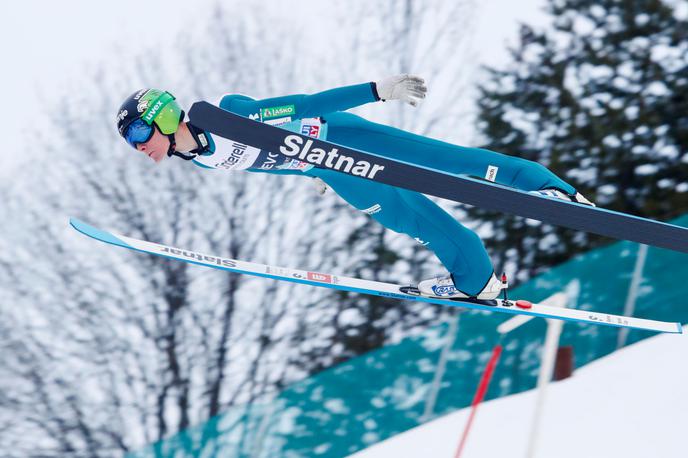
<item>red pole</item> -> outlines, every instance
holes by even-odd
[[[499,344],[494,347],[491,358],[488,362],[477,389],[476,393],[472,402],[472,406],[469,418],[463,432],[461,440],[455,455],[455,458],[459,458],[462,452],[469,432],[479,405],[482,401],[486,393],[497,363],[502,351],[502,346]]]

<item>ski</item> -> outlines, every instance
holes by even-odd
[[[190,119],[193,124],[214,134],[237,142],[273,152],[280,152],[295,159],[323,168],[329,168],[340,172],[431,195],[484,208],[529,218],[552,224],[623,240],[627,240],[677,251],[688,253],[688,229],[670,224],[600,208],[533,194],[469,176],[453,174],[394,160],[292,132],[231,113],[202,100],[193,104],[189,112]]]
[[[334,274],[280,267],[220,257],[137,239],[104,231],[89,225],[72,217],[70,223],[74,229],[97,240],[133,250],[165,257],[180,261],[233,272],[284,281],[403,300],[416,301],[481,310],[527,315],[610,326],[645,330],[666,333],[682,333],[681,323],[673,323],[580,310],[555,307],[518,300],[504,300],[500,299],[492,301],[462,300],[451,300],[427,297],[417,295],[414,288],[401,285],[341,276]]]

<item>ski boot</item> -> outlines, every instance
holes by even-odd
[[[455,286],[451,275],[441,276],[426,280],[420,282],[417,287],[420,295],[431,297],[446,299],[467,299],[490,300],[496,299],[508,285],[505,280],[498,279],[493,273],[486,285],[476,296],[470,296],[458,290]]]

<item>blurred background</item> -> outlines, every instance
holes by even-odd
[[[29,0],[7,7],[0,19],[0,45],[3,55],[0,176],[2,234],[0,244],[0,449],[6,457],[217,456],[346,456],[410,428],[469,405],[503,317],[435,306],[317,289],[210,270],[95,244],[68,227],[69,216],[135,237],[232,258],[398,283],[417,281],[442,271],[438,261],[414,241],[386,230],[330,193],[319,197],[303,179],[260,174],[207,172],[172,158],[159,166],[128,148],[115,131],[115,112],[125,97],[141,87],[159,87],[173,92],[183,105],[237,92],[257,98],[318,91],[408,72],[425,77],[430,95],[419,109],[395,103],[373,104],[354,111],[369,119],[463,145],[478,146],[542,162],[603,207],[686,226],[688,207],[688,2],[675,0],[372,1],[196,1],[42,2]],[[564,288],[572,278],[582,282],[577,307],[623,314],[633,273],[641,269],[635,316],[688,323],[687,286],[676,280],[687,273],[686,256],[651,247],[639,265],[639,245],[611,240],[441,200],[437,201],[482,236],[496,266],[509,274],[515,295],[538,301]],[[545,323],[539,319],[510,336],[487,396],[491,399],[531,389],[536,381]],[[566,323],[561,342],[573,348],[577,368],[651,335]],[[436,384],[442,349],[446,348],[439,392]]]

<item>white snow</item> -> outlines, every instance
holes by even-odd
[[[658,97],[665,96],[670,92],[666,85],[663,83],[658,81],[654,81],[646,87],[645,92],[650,95]]]
[[[644,164],[635,168],[635,174],[640,176],[651,175],[655,174],[659,169],[655,164]],[[641,152],[639,151],[632,151],[635,152]]]
[[[686,434],[688,427],[688,338],[685,334],[656,336],[625,348],[580,369],[569,379],[551,384],[548,388],[541,426],[539,445],[534,456],[565,458],[603,458],[616,457],[633,458],[686,456]],[[481,404],[463,454],[464,458],[502,456],[525,457],[536,393],[529,391]],[[470,409],[462,409],[373,446],[352,456],[356,458],[376,458],[453,457]]]
[[[602,141],[604,145],[609,147],[612,148],[617,148],[621,146],[621,140],[615,135],[606,135],[608,136],[604,137]]]
[[[678,20],[688,20],[688,3],[677,0],[673,0],[669,2],[667,2],[675,6],[674,17]]]

